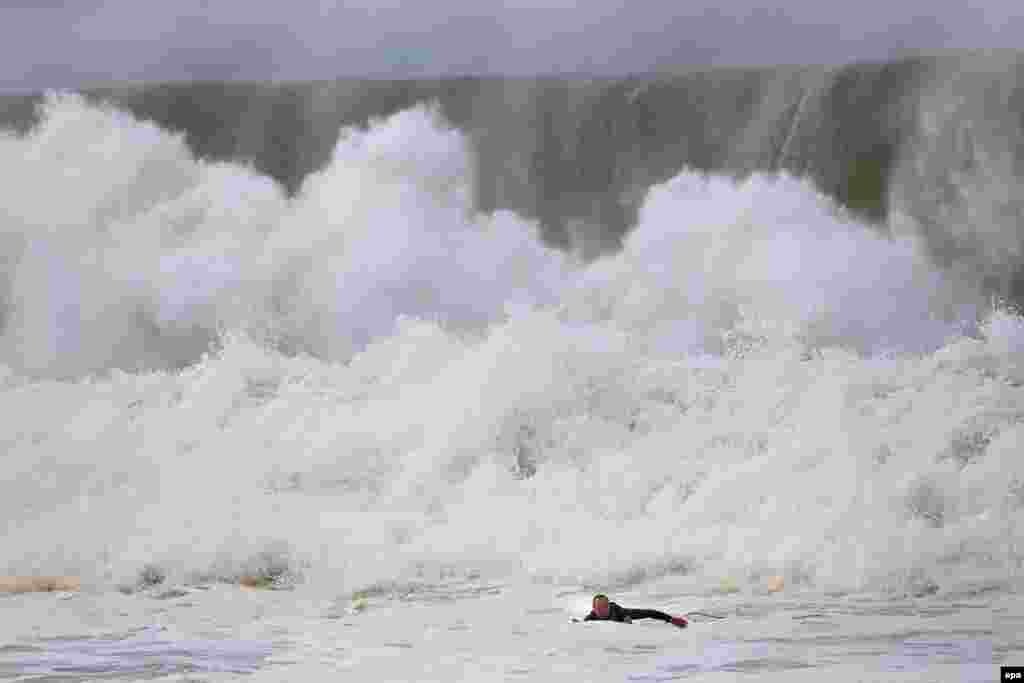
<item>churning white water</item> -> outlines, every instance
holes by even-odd
[[[800,180],[758,174],[742,182],[685,172],[650,191],[622,252],[588,265],[539,243],[535,224],[509,212],[482,215],[472,210],[472,163],[465,140],[427,106],[343,134],[330,164],[288,199],[274,183],[240,166],[195,161],[179,136],[69,96],[53,96],[31,134],[0,138],[0,312],[1,573],[78,575],[99,606],[76,633],[146,627],[175,613],[120,605],[154,598],[116,593],[150,571],[179,586],[259,576],[298,591],[272,594],[289,632],[339,639],[320,606],[366,594],[347,631],[402,640],[393,669],[373,669],[367,644],[343,666],[374,680],[434,680],[418,663],[450,656],[442,622],[474,621],[467,659],[452,659],[435,680],[503,680],[520,656],[530,681],[587,669],[589,680],[655,670],[655,655],[669,658],[653,681],[730,669],[729,661],[761,661],[733,643],[768,637],[768,623],[789,637],[787,654],[763,658],[787,681],[800,669],[845,664],[872,631],[884,632],[885,605],[987,596],[988,627],[945,648],[982,680],[993,674],[992,642],[1002,655],[1023,647],[990,617],[1000,599],[1018,616],[1024,554],[1024,321],[932,267],[911,238],[890,239],[854,221]],[[588,644],[626,626],[563,624],[565,610],[586,611],[588,589],[626,593],[634,604],[669,600],[677,611],[717,605],[737,615],[733,626],[693,626],[691,639],[645,626],[639,633],[658,645],[620,655]],[[851,644],[809,664],[786,608],[831,614]],[[267,593],[224,598],[220,587],[189,602],[212,622],[244,622],[237,600],[261,600],[255,638],[274,640]],[[5,599],[26,625],[55,604],[47,595]],[[898,663],[886,671],[918,676],[911,641],[890,636]],[[780,577],[806,604],[763,595],[766,577]],[[883,606],[858,617],[834,605],[854,594]],[[153,650],[154,631],[139,631],[122,661]],[[521,653],[508,643],[511,618],[525,630]],[[386,597],[427,595],[402,613]],[[0,638],[39,636],[8,621]],[[315,678],[320,654],[294,664]],[[109,652],[94,638],[79,653]],[[192,667],[205,675],[249,669]],[[529,636],[531,618],[546,636]],[[950,619],[972,621],[964,607]]]

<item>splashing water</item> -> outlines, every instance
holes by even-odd
[[[1020,582],[1024,476],[1017,448],[1024,431],[1024,323],[932,268],[911,239],[890,240],[851,220],[797,178],[756,175],[742,183],[685,172],[650,192],[623,252],[587,265],[540,245],[534,225],[511,213],[477,214],[470,205],[471,166],[464,140],[426,106],[342,135],[332,161],[289,200],[271,182],[241,167],[192,160],[181,138],[70,96],[51,97],[37,130],[1,140],[8,191],[2,213],[0,432],[6,475],[0,482],[1,571],[72,573],[103,584],[123,582],[153,564],[173,578],[230,579],[260,573],[349,590],[483,575],[621,586],[656,580],[708,585],[783,574],[791,586],[914,593]]]

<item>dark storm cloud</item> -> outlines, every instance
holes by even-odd
[[[947,0],[896,2],[869,0],[840,9],[817,0],[784,0],[767,9],[747,0],[699,0],[689,3],[615,0],[519,0],[439,0],[430,3],[303,0],[281,3],[187,0],[170,3],[134,0],[63,2],[0,2],[0,89],[78,86],[95,82],[178,79],[292,79],[368,75],[429,75],[463,73],[525,74],[571,72],[610,74],[692,65],[796,63],[838,63],[859,59],[883,59],[908,52],[958,48],[1014,47],[1024,28],[1013,3],[984,0],[971,8]]]

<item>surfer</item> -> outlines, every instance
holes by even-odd
[[[635,609],[625,608],[609,600],[608,596],[599,593],[592,599],[592,610],[582,621],[605,620],[628,623],[635,619],[643,619],[647,618],[660,620],[674,625],[680,628],[685,628],[688,623],[686,618],[681,616],[674,617],[661,611],[649,609]]]

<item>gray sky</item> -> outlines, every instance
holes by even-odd
[[[282,2],[241,0],[0,0],[0,90],[82,86],[99,82],[182,79],[299,79],[367,75],[405,76],[488,72],[520,75],[565,72],[612,74],[688,65],[755,64],[833,64],[858,59],[882,59],[910,51],[956,48],[1015,48],[1024,30],[1019,0],[977,0],[970,9],[960,0],[864,0],[831,4],[826,0],[778,0],[768,9],[756,0],[377,0],[289,0]]]

